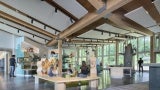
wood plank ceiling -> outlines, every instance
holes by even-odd
[[[154,4],[153,4],[151,0],[107,0],[107,2],[105,4],[103,1],[99,0],[75,0],[89,12],[81,18],[80,19],[68,11],[62,6],[57,3],[53,0],[42,0],[55,8],[55,11],[58,10],[60,11],[71,19],[71,21],[74,20],[73,24],[68,27],[64,30],[59,33],[60,34],[55,35],[41,29],[25,22],[15,17],[9,15],[4,12],[1,11],[0,14],[1,17],[26,27],[37,32],[48,36],[54,38],[45,45],[50,46],[57,44],[57,39],[55,39],[55,38],[68,40],[74,42],[79,42],[80,44],[80,40],[75,40],[76,37],[91,30],[97,30],[101,32],[102,30],[97,29],[97,27],[104,24],[108,24],[116,28],[122,29],[134,33],[132,32],[144,35],[148,35],[152,36],[153,34],[153,32],[146,27],[143,26],[139,24],[133,20],[129,19],[130,18],[125,17],[125,14],[130,12],[140,7],[143,7],[153,19],[154,20],[155,20],[157,24],[160,24],[160,15]],[[85,41],[89,43],[93,42],[92,40],[90,41]],[[121,35],[121,37],[125,37],[125,33],[124,35]],[[112,30],[108,31],[106,32],[112,32]],[[100,9],[102,11],[99,13]],[[84,42],[84,40],[81,41]],[[104,40],[101,41],[104,42]],[[105,16],[108,15],[107,17]]]

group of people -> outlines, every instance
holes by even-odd
[[[57,76],[58,74],[57,66],[58,62],[56,61],[51,60],[50,63],[48,59],[45,59],[45,61],[42,61],[42,65],[41,63],[42,67],[42,71],[41,69],[42,74],[47,74],[52,77],[53,76]]]
[[[57,64],[58,63],[53,64],[49,63],[48,59],[44,60],[46,61],[42,61],[42,72],[41,70],[42,74],[47,74],[52,77],[53,76],[54,76],[58,75]],[[87,65],[85,61],[82,61],[82,66],[80,67],[81,71],[79,75],[81,77],[86,77],[88,75],[90,70],[88,65]],[[15,69],[16,65],[15,55],[11,55],[13,56],[10,58],[10,75],[9,73],[10,77],[16,77],[14,74]],[[139,72],[143,72],[143,65],[142,67],[143,61],[141,57],[138,61],[139,68]],[[72,68],[71,70],[71,65],[69,65],[69,67],[68,71],[71,73],[73,73]]]

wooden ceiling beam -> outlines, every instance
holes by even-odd
[[[67,37],[70,39],[71,39],[80,35],[90,30],[94,29],[99,26],[105,23],[106,20],[103,18],[102,18],[97,21],[89,25],[82,29],[77,32],[74,33]]]
[[[96,9],[97,10],[98,10],[105,6],[106,6],[106,2],[103,2],[108,0],[88,0],[92,6],[93,5]]]
[[[69,12],[59,5],[53,0],[45,0],[47,3],[56,8],[66,15],[71,18],[75,21],[78,21],[78,18]]]
[[[52,38],[53,38],[57,37],[55,35],[43,30],[43,29],[37,27],[32,25],[32,24],[26,22],[17,18],[6,13],[2,11],[0,11],[0,17],[1,17],[8,20],[23,26],[37,32]]]
[[[148,35],[152,36],[153,34],[153,32],[152,32],[146,28],[129,19],[124,16],[125,12],[126,13],[128,12],[126,11],[122,8],[121,9],[114,11],[110,17],[108,19],[116,24],[121,27],[127,30],[130,30],[132,32],[136,32],[140,33],[144,35]]]
[[[72,40],[69,42],[74,43],[82,43],[95,44],[99,44],[112,43],[116,41],[107,40],[101,41],[93,41],[89,40],[91,41],[83,40]]]
[[[59,34],[60,39],[61,38],[65,38],[76,32],[77,32],[82,29],[93,23],[97,21],[108,14],[119,8],[128,3],[132,1],[133,0],[124,0],[126,1],[122,0],[107,0],[106,10],[105,10],[101,13],[100,14],[94,13],[89,13],[85,15],[85,16],[75,23],[73,24],[69,27]],[[54,39],[46,44],[49,46],[53,45],[58,41]]]
[[[88,12],[92,12],[96,11],[96,8],[93,6],[92,5],[88,0],[75,0],[84,7]]]

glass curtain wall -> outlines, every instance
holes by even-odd
[[[139,38],[138,39],[138,56],[137,60],[139,60],[139,58],[142,58],[144,61],[144,63],[150,63],[150,37],[141,37]],[[149,70],[149,68],[148,67],[144,67],[144,70]]]
[[[122,65],[123,67],[124,63],[124,54],[123,56],[124,50],[124,41],[120,41],[118,44],[119,49],[118,52],[119,53],[118,56],[118,65]]]
[[[133,51],[136,53],[133,57],[133,65],[136,71],[138,66],[137,64],[137,60],[138,62],[139,58],[142,58],[144,61],[144,63],[150,63],[150,37],[140,37],[136,39],[131,39],[125,42],[129,43],[127,44],[131,43],[132,44],[132,48],[136,50]],[[98,59],[102,62],[102,58],[103,60],[103,66],[106,67],[109,65],[112,66],[116,64],[116,43],[112,43],[104,45],[104,47],[102,46],[98,46],[97,49],[97,55]],[[82,61],[86,61],[86,48],[79,48],[79,59],[78,59],[80,66]],[[122,54],[118,54],[118,59],[117,57],[118,63],[118,65],[123,65],[124,63],[124,56]],[[118,46],[119,48],[118,53],[124,53],[124,41],[120,41],[122,42],[119,42]],[[160,62],[160,54],[156,54],[157,62]],[[148,68],[146,67],[144,67],[144,70],[148,70]]]
[[[160,34],[156,34],[158,35],[155,35],[155,47],[154,51],[157,51],[155,52],[156,56],[156,63],[160,63]]]
[[[82,61],[86,61],[86,48],[82,47],[80,48],[79,49],[79,57],[78,62],[80,66],[82,63]]]
[[[103,60],[104,67],[107,67],[108,65],[112,66],[116,64],[116,47],[115,43],[110,44],[104,45],[104,62]]]

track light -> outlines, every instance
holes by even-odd
[[[46,38],[45,41],[46,42],[47,42]]]
[[[34,39],[34,34],[33,37]]]
[[[17,32],[19,33],[20,32],[19,28]]]
[[[44,29],[46,29],[46,25],[44,25]]]
[[[71,17],[70,19],[71,23],[73,23],[73,19]]]
[[[57,13],[58,9],[56,7],[55,9],[55,13]]]
[[[57,34],[56,30],[55,32],[55,36]]]
[[[102,30],[101,34],[102,36],[104,32]]]
[[[33,25],[33,21],[35,20],[31,19],[31,22]]]

